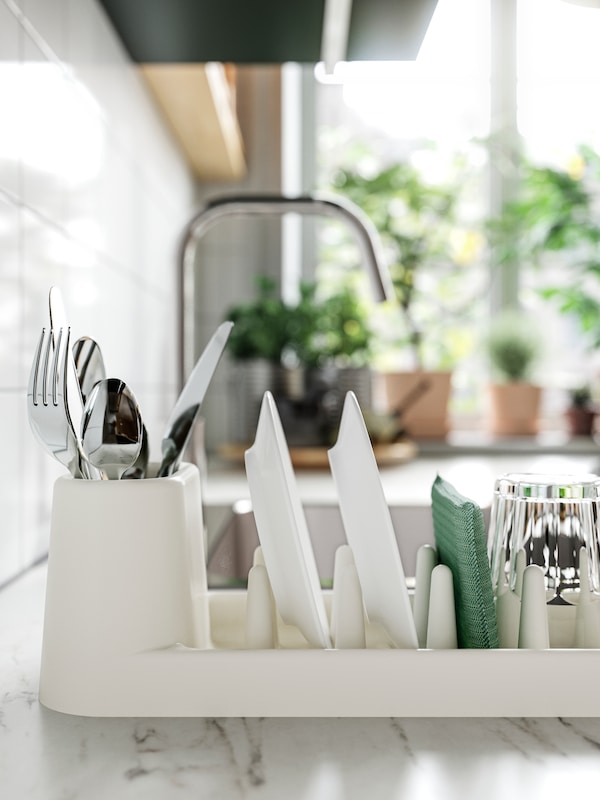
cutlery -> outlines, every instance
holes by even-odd
[[[418,648],[418,639],[405,577],[389,509],[385,497],[371,443],[357,399],[353,392],[348,392],[344,402],[337,443],[327,452],[337,490],[343,524],[348,542],[352,550],[369,620],[381,623],[396,646],[400,648]]]
[[[261,406],[254,444],[245,453],[246,471],[261,549],[278,611],[285,622],[297,627],[312,647],[331,648],[329,627],[316,564],[309,533],[293,470],[290,456],[280,419],[271,393],[266,391]]]
[[[141,446],[138,457],[130,467],[125,471],[121,477],[121,479],[142,479],[146,476],[150,452],[148,435],[145,425],[142,423],[142,439]]]
[[[78,339],[73,346],[73,356],[75,368],[84,405],[92,389],[98,382],[106,377],[106,372],[103,357],[100,347],[96,341],[89,337],[85,336]]]
[[[170,415],[162,442],[162,459],[158,472],[158,477],[164,477],[173,474],[178,468],[189,440],[208,386],[220,359],[233,325],[233,322],[224,322],[217,329],[198,360]]]
[[[84,407],[87,399],[94,386],[100,381],[106,378],[105,364],[99,344],[92,337],[84,336],[78,339],[73,346],[73,355]],[[142,444],[138,457],[132,466],[127,469],[120,478],[124,479],[141,479],[145,477],[149,459],[149,443],[147,429],[143,425],[142,434]]]
[[[110,378],[99,381],[91,391],[86,404],[82,424],[82,439],[84,451],[89,461],[108,479],[120,479],[123,472],[133,464],[137,458],[142,444],[142,421],[138,405],[133,393],[124,382],[116,378]]]
[[[72,351],[70,346],[65,354],[65,389],[64,400],[72,434],[76,440],[76,446],[79,452],[82,453],[80,434],[83,414],[83,401]],[[49,291],[49,312],[53,344],[56,348],[58,332],[62,330],[70,330],[61,291],[58,287],[52,286]],[[80,474],[86,478],[100,478],[99,474],[82,458],[80,466]]]
[[[35,353],[29,380],[27,395],[29,420],[32,430],[40,442],[54,458],[67,467],[74,477],[89,477],[90,470],[74,432],[68,409],[67,360],[69,349],[70,331],[62,328],[59,332],[43,329]]]
[[[58,287],[52,286],[49,291],[49,309],[50,327],[53,332],[57,332],[63,328],[69,327],[68,321],[64,304],[61,291]],[[53,341],[56,345],[56,337],[53,333]]]

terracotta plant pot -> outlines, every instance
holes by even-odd
[[[390,413],[402,408],[406,403],[407,409],[400,414],[400,421],[407,434],[415,438],[445,438],[449,430],[448,406],[451,392],[452,373],[447,371],[408,371],[396,372],[374,373],[374,394],[375,408],[382,412]],[[409,405],[411,399],[415,401]]]
[[[589,437],[593,435],[595,425],[596,413],[593,409],[578,407],[570,407],[565,412],[568,430],[571,436],[582,436]]]
[[[539,430],[539,415],[541,399],[541,387],[526,383],[513,382],[502,384],[490,384],[489,389],[489,428],[491,433],[498,436],[513,436],[536,435]]]

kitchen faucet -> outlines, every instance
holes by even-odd
[[[311,194],[294,197],[272,194],[254,195],[232,195],[213,198],[189,220],[183,231],[178,262],[179,292],[179,324],[180,386],[184,384],[187,371],[191,368],[193,353],[188,357],[187,348],[191,338],[190,322],[193,318],[193,291],[194,257],[197,243],[207,230],[219,220],[227,216],[280,215],[291,213],[332,217],[345,221],[354,231],[359,242],[369,274],[375,299],[381,301],[393,297],[391,278],[380,256],[381,247],[378,233],[368,217],[354,204],[344,198],[318,194]]]

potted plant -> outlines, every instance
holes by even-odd
[[[397,162],[370,173],[358,166],[340,168],[332,178],[330,188],[347,196],[369,216],[378,231],[383,244],[394,288],[395,302],[386,304],[383,309],[374,309],[376,336],[374,347],[378,368],[374,375],[375,405],[383,412],[391,412],[406,405],[405,401],[416,396],[418,387],[427,387],[404,412],[400,423],[413,436],[443,438],[449,430],[448,405],[451,392],[452,369],[457,360],[466,355],[465,337],[454,335],[451,329],[466,328],[473,306],[474,292],[480,291],[468,268],[476,255],[478,239],[473,231],[457,224],[457,209],[465,176],[461,165],[455,165],[453,176],[444,183],[429,182],[413,163]]]
[[[588,437],[593,435],[596,415],[596,408],[593,402],[591,390],[588,385],[582,385],[568,391],[570,401],[565,413],[569,433],[573,436],[584,436]]]
[[[328,294],[314,282],[303,282],[300,286],[300,297],[297,305],[289,307],[288,337],[281,354],[280,380],[276,396],[282,421],[290,445],[329,445],[333,442],[346,392],[353,389],[361,406],[368,409],[371,405],[371,374],[369,365],[372,334],[369,326],[366,308],[349,286],[343,286]]]
[[[273,279],[262,274],[256,278],[257,297],[249,302],[236,305],[228,309],[225,316],[234,323],[228,340],[227,349],[237,362],[265,361],[271,364],[279,364],[282,350],[288,338],[288,312],[286,306],[276,293],[277,287]]]
[[[539,386],[531,382],[531,374],[540,352],[539,345],[528,320],[515,312],[506,312],[495,319],[491,326],[486,342],[487,351],[492,370],[493,379],[489,385],[489,428],[492,434],[499,436],[509,436],[534,435],[538,433],[541,390]]]
[[[528,263],[551,277],[542,284],[538,294],[555,304],[559,311],[575,320],[582,336],[582,343],[587,350],[593,351],[600,347],[600,218],[598,211],[600,196],[600,156],[592,147],[581,145],[575,154],[563,168],[537,164],[522,156],[519,163],[519,187],[515,199],[506,203],[499,217],[489,222],[489,233],[500,263]]]
[[[234,322],[227,348],[235,360],[236,402],[237,400],[235,441],[249,441],[254,433],[258,412],[264,391],[269,390],[275,395],[288,441],[292,445],[328,444],[337,423],[345,392],[350,389],[355,391],[362,406],[367,407],[371,405],[371,382],[368,364],[372,337],[366,309],[349,286],[326,295],[315,282],[301,282],[299,302],[290,305],[276,296],[276,284],[262,275],[258,280],[258,298],[251,302],[234,306],[227,311],[226,318]]]
[[[248,302],[235,305],[227,310],[225,318],[234,322],[227,344],[227,350],[234,360],[235,368],[232,377],[232,437],[234,442],[248,442],[255,429],[261,402],[265,391],[273,391],[277,385],[278,367],[287,338],[287,308],[276,292],[276,282],[267,276],[259,276],[256,281],[257,296]]]

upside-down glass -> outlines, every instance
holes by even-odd
[[[578,591],[580,586],[579,555],[581,547],[585,547],[588,554],[590,590],[600,595],[600,477],[588,474],[584,475],[513,473],[502,476],[496,480],[491,512],[488,542],[493,583],[495,588],[505,583],[514,591],[518,577],[517,560],[518,551],[524,551],[525,557],[521,556],[521,565],[538,564],[544,571],[549,604],[560,604],[568,600],[569,594]]]

